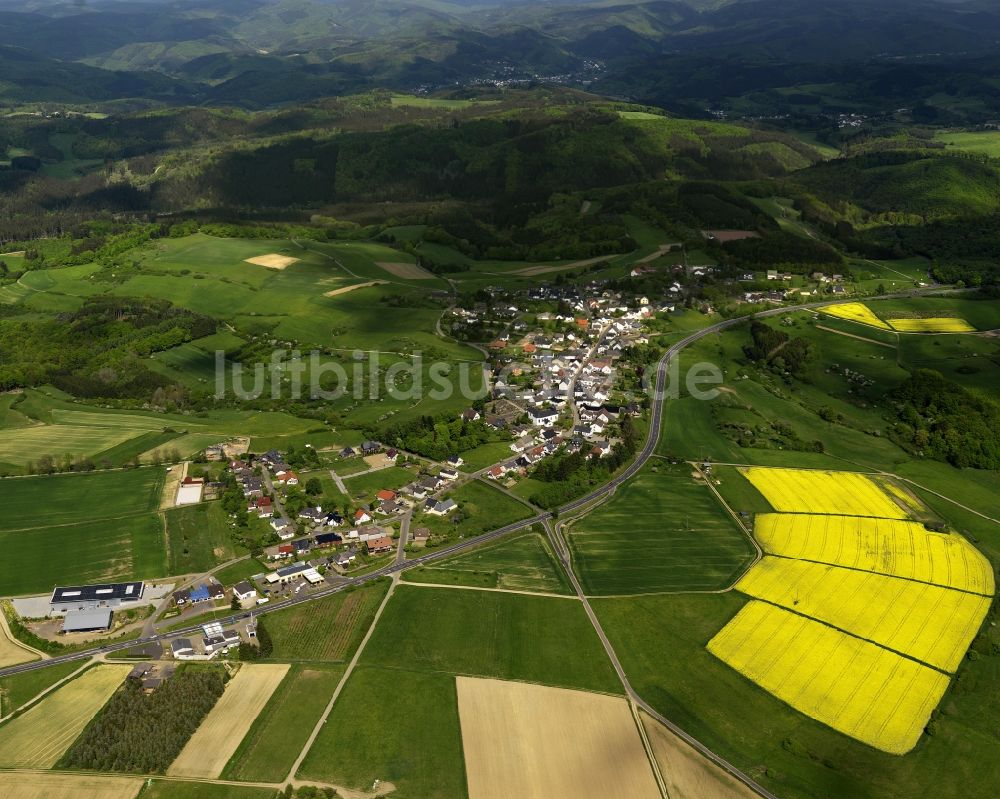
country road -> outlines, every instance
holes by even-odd
[[[543,524],[566,571],[626,690],[630,700],[707,758],[765,799],[777,798],[737,768],[689,735],[660,714],[635,693],[575,576],[562,538],[550,523],[554,513],[544,512],[529,518],[411,559],[396,561],[376,571],[308,595],[271,603],[253,611],[254,616],[264,615],[309,602],[386,577],[392,577],[394,587],[400,572],[447,557],[536,524]],[[724,320],[688,335],[670,347],[657,364],[653,399],[647,441],[632,463],[619,475],[595,490],[560,507],[557,515],[561,517],[584,508],[612,492],[639,472],[654,453],[660,440],[666,404],[666,391],[670,365],[684,349],[701,339],[747,322],[751,319],[769,317],[801,311],[818,310],[831,305],[842,304],[845,300],[828,300],[820,302],[772,308],[750,316]],[[58,663],[80,660],[130,649],[138,645],[195,633],[202,628],[197,624],[166,634],[159,634],[80,651],[41,661],[0,669],[0,677],[31,671]],[[940,287],[885,295],[868,301],[916,296],[926,293],[940,293]],[[251,615],[249,611],[216,620],[225,625],[235,623]]]

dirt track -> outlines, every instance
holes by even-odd
[[[324,293],[324,297],[333,297],[351,292],[359,289],[371,287],[388,283],[388,281],[377,280],[343,287]]]

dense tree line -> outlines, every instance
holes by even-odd
[[[895,406],[897,419],[890,431],[894,439],[909,449],[918,451],[926,457],[945,461],[959,468],[1000,469],[1000,406],[946,379],[940,372],[921,369],[916,371],[889,395]]]
[[[270,658],[273,654],[273,640],[264,622],[264,617],[257,617],[256,626],[257,645],[246,642],[241,642],[239,649],[239,656],[242,661],[252,661]]]
[[[50,383],[78,397],[91,398],[139,398],[150,400],[156,394],[163,406],[175,407],[183,404],[187,394],[165,377],[148,369],[142,360],[152,354],[216,332],[216,322],[210,318],[174,306],[165,300],[139,299],[101,295],[85,300],[81,308],[46,319],[28,318],[0,318],[0,387],[6,390]]]
[[[132,773],[163,773],[175,759],[203,719],[222,695],[227,677],[225,670],[219,667],[181,667],[173,676],[150,694],[144,693],[141,681],[130,678],[114,695],[65,754],[60,763],[61,767]]]
[[[797,376],[803,375],[811,364],[815,362],[817,355],[816,348],[813,342],[803,337],[793,338],[787,333],[756,320],[752,320],[750,327],[751,342],[743,347],[744,355],[752,362],[769,367],[780,373],[787,371]]]
[[[381,434],[385,443],[439,461],[489,442],[499,440],[497,433],[482,422],[468,422],[461,418],[423,416],[385,429]]]

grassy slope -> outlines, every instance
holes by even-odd
[[[229,534],[231,522],[219,503],[213,502],[172,509],[164,512],[169,549],[170,574],[183,574],[204,572],[216,565],[245,553],[236,549]]]
[[[0,715],[5,715],[20,707],[57,682],[80,668],[82,664],[78,661],[59,664],[19,674],[0,678]]]
[[[377,779],[391,781],[398,788],[392,795],[401,799],[459,799],[467,795],[454,676],[445,673],[386,669],[375,666],[361,666],[355,671],[338,700],[329,719],[300,769],[298,778],[329,781],[361,789],[369,789]]]

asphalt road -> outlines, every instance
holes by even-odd
[[[822,302],[780,307],[763,311],[751,317],[741,317],[722,321],[692,333],[670,347],[658,363],[655,384],[655,398],[661,401],[653,401],[648,440],[632,463],[621,474],[599,488],[559,508],[558,515],[563,516],[590,504],[616,489],[639,471],[655,451],[660,438],[665,410],[664,395],[670,362],[686,348],[700,339],[746,322],[750,318],[761,318],[820,308],[830,305],[843,304],[843,299]],[[481,544],[553,518],[552,512],[546,512],[408,560],[392,563],[376,571],[341,584],[277,602],[273,602],[252,611],[255,616],[267,615],[290,607],[317,600],[387,576],[445,558]],[[0,677],[31,671],[58,663],[81,660],[102,654],[122,651],[143,644],[196,634],[202,629],[199,623],[186,628],[88,649],[43,660],[0,669]],[[251,616],[251,611],[246,611],[216,620],[224,625],[234,624]],[[942,290],[930,288],[886,295],[882,299],[906,297]]]
[[[552,513],[542,513],[533,517],[406,561],[397,560],[386,567],[343,584],[279,602],[270,603],[253,612],[257,617],[315,600],[443,558],[538,523],[544,524],[576,590],[632,701],[715,764],[765,799],[778,799],[737,768],[659,713],[634,692],[623,667],[618,660],[574,574],[561,539],[551,528]],[[559,508],[559,516],[571,513],[605,496],[636,474],[654,453],[659,442],[665,411],[665,392],[670,363],[687,347],[701,339],[748,321],[747,316],[720,322],[691,334],[669,348],[657,365],[654,399],[647,442],[632,463],[618,476],[603,486]],[[197,633],[202,625],[193,625],[184,629],[88,650],[0,670],[0,677],[30,671],[59,663],[86,659],[97,655],[130,649],[138,645]],[[763,318],[844,303],[842,299],[766,310],[750,318]],[[224,626],[250,617],[251,612],[244,612],[219,620]],[[918,290],[884,296],[884,299],[918,295],[925,292]]]

